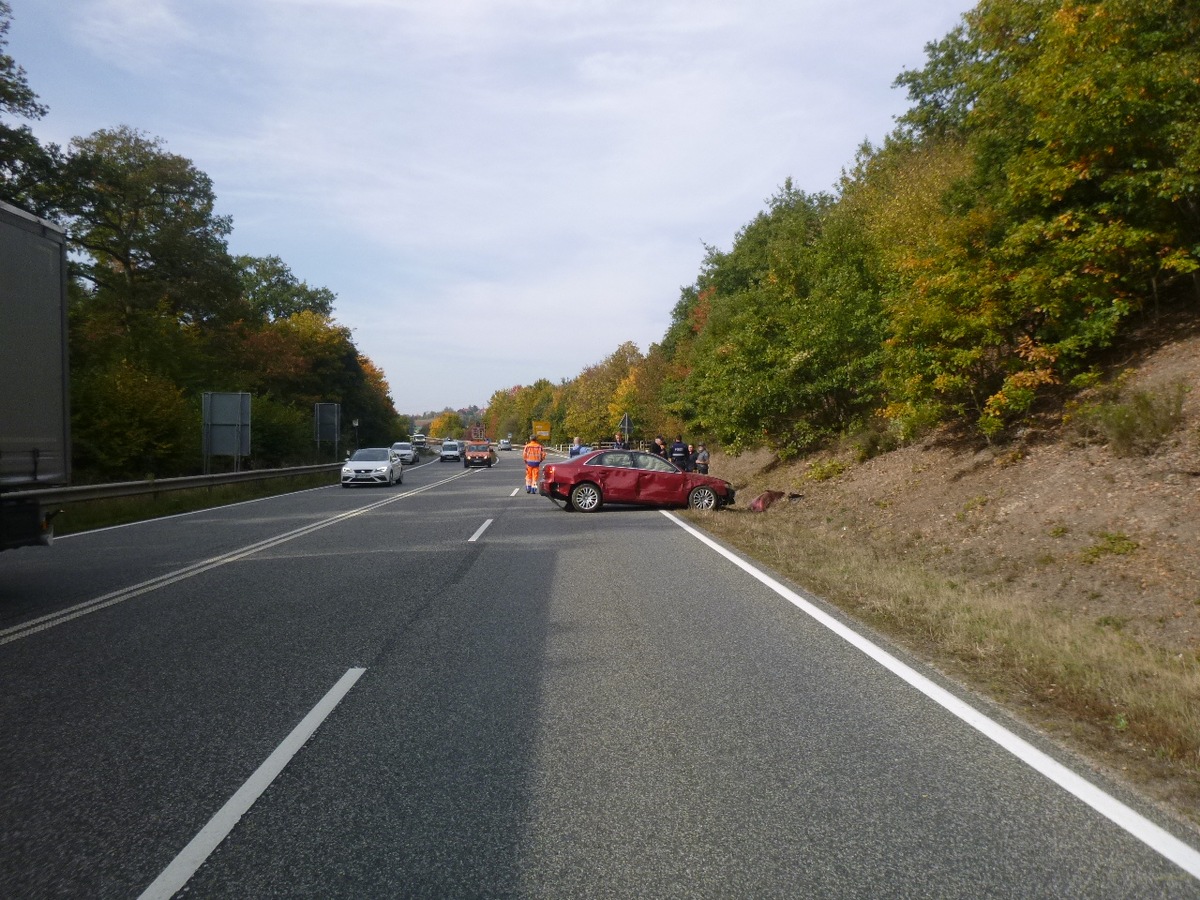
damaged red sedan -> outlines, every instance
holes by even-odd
[[[605,503],[691,508],[712,510],[734,503],[734,489],[730,483],[716,477],[683,471],[668,460],[647,452],[628,450],[601,450],[581,455],[563,462],[548,462],[542,466],[539,478],[539,493],[571,509],[586,512],[598,511]]]

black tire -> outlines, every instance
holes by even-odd
[[[583,482],[572,487],[569,497],[570,505],[580,512],[596,512],[603,506],[603,499],[601,491],[597,485],[590,482]]]
[[[344,483],[341,484],[342,488],[347,488],[347,489],[351,486],[347,483],[342,482]]]
[[[397,484],[403,484],[403,468],[401,468],[399,475],[399,476],[396,481]]]
[[[710,487],[701,485],[695,488],[689,493],[688,502],[689,507],[693,509],[704,510],[715,510],[718,506],[718,499],[714,489]]]

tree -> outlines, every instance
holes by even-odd
[[[40,214],[47,214],[53,210],[53,189],[60,149],[53,144],[43,148],[27,125],[14,126],[3,120],[8,117],[39,119],[48,112],[28,84],[25,71],[11,56],[3,52],[11,25],[11,7],[7,0],[0,0],[0,199]]]
[[[445,410],[434,418],[429,427],[431,436],[449,438],[460,438],[463,434],[463,424],[460,416],[457,412],[450,410]]]
[[[91,260],[79,273],[91,285],[95,302],[115,308],[127,325],[140,316],[167,315],[181,325],[229,322],[246,316],[237,268],[224,243],[231,228],[229,217],[216,216],[211,180],[183,157],[167,153],[160,142],[125,126],[73,140],[65,170],[67,183],[63,205],[69,216],[68,229],[72,243],[83,250]]]
[[[336,295],[327,288],[314,288],[296,278],[289,267],[277,256],[258,257],[238,256],[236,260],[244,296],[251,310],[261,318],[270,321],[288,317],[305,310],[327,317],[331,316]]]

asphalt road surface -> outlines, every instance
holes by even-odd
[[[660,511],[610,508],[593,515],[569,513],[524,492],[521,460],[514,451],[489,470],[423,463],[394,488],[328,488],[73,537],[0,555],[0,896],[7,897],[469,897],[720,897],[1021,898],[1200,897],[1200,855],[1190,834],[952,686],[857,634],[817,601],[777,584]]]

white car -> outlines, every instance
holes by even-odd
[[[389,486],[403,482],[403,464],[400,456],[387,447],[380,448],[363,448],[356,451],[344,464],[341,471],[341,486],[347,488],[354,484],[379,484]]]
[[[452,461],[462,461],[462,446],[459,441],[446,439],[442,442],[440,454],[440,458],[442,462],[454,460]]]
[[[392,445],[391,451],[399,455],[404,465],[415,465],[419,460],[419,452],[410,442],[397,442]]]

